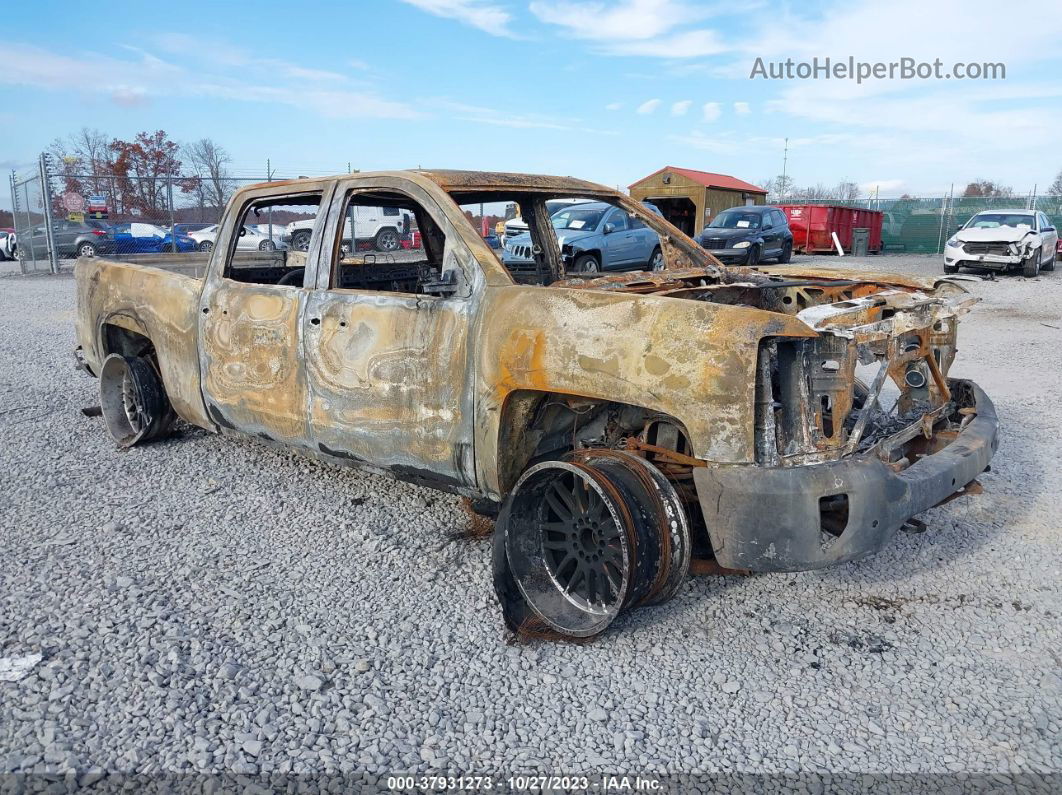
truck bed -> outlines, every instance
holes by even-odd
[[[153,346],[158,368],[174,410],[186,421],[205,427],[210,427],[201,395],[198,350],[199,299],[208,256],[204,254],[149,254],[109,258],[80,258],[74,269],[78,293],[77,310],[77,335],[83,361],[91,372],[98,373],[107,354],[118,352],[128,355],[141,339]]]

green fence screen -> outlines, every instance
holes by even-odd
[[[987,210],[1018,209],[1033,209],[1044,212],[1056,227],[1062,229],[1062,197],[1046,196],[1034,199],[1027,197],[982,197],[867,199],[850,201],[825,199],[808,201],[809,204],[817,204],[856,207],[878,210],[884,213],[882,234],[886,252],[930,253],[942,253],[943,243],[963,224],[976,213]],[[796,203],[800,200],[788,199],[785,203]]]

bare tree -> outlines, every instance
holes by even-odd
[[[992,198],[996,197],[1003,198],[1013,196],[1013,190],[1008,186],[987,179],[979,178],[968,183],[963,192],[962,197],[985,197]]]
[[[833,198],[833,192],[821,183],[817,183],[816,185],[797,190],[796,192],[802,200],[813,201]]]
[[[768,202],[773,203],[784,201],[787,197],[792,197],[794,188],[793,180],[789,175],[780,175],[772,179],[768,179],[764,180],[759,183],[760,187],[767,191],[767,198]]]
[[[100,130],[83,127],[79,131],[63,139],[56,138],[49,148],[57,174],[64,182],[64,190],[84,193],[109,194],[113,189],[113,176],[114,154],[110,146],[111,139]]]
[[[860,197],[860,191],[859,187],[856,183],[846,180],[842,180],[837,186],[834,191],[834,197],[840,200],[848,202],[857,201]]]
[[[232,159],[225,149],[208,138],[186,144],[183,148],[186,159],[198,178],[198,184],[194,191],[198,196],[201,207],[213,207],[219,210],[224,207],[236,185],[228,169]]]
[[[1062,199],[1062,171],[1061,169],[1054,179],[1047,191],[1047,195],[1057,198]]]

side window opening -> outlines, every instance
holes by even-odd
[[[301,287],[303,283],[311,234],[321,203],[321,192],[255,198],[246,203],[239,213],[235,238],[231,240],[223,276],[238,282],[254,284]]]
[[[456,269],[445,267],[446,239],[444,232],[418,201],[402,193],[390,191],[355,192],[347,197],[333,250],[329,286],[336,289],[358,289],[402,294],[448,296],[458,292]]]

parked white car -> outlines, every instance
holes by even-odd
[[[397,207],[380,207],[356,206],[354,219],[355,229],[355,238],[357,243],[371,242],[377,251],[392,252],[400,249],[403,236],[411,229],[412,221],[411,214]],[[282,239],[289,244],[292,249],[299,251],[307,250],[315,218],[291,222],[287,225]],[[351,222],[349,216],[344,223],[343,242],[349,249],[351,237]]]
[[[12,260],[16,258],[16,236],[14,231],[6,230],[0,230],[0,261],[5,260]]]
[[[237,250],[259,250],[268,251],[286,248],[286,244],[282,240],[283,226],[274,223],[272,237],[270,237],[268,225],[244,225],[241,230],[241,234],[237,244]],[[218,230],[218,225],[213,225],[204,229],[188,234],[196,242],[197,250],[205,252],[210,251],[214,246]]]
[[[956,273],[962,267],[1004,271],[1020,268],[1026,277],[1035,276],[1040,270],[1053,271],[1056,247],[1059,239],[1058,232],[1044,213],[1037,211],[1017,209],[984,211],[975,215],[946,242],[944,254],[944,273]]]

